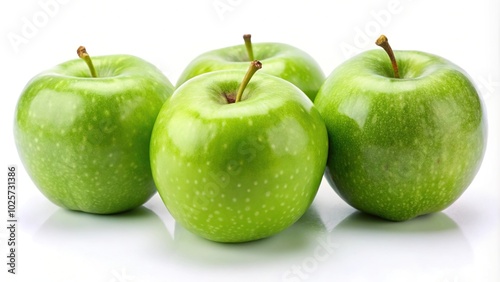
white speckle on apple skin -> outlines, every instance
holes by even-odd
[[[359,57],[352,59],[355,64],[361,63],[362,67],[356,70],[341,65],[325,83],[315,102],[328,126],[331,154],[328,165],[327,177],[338,194],[355,208],[391,220],[407,220],[419,215],[442,210],[454,202],[471,182],[480,164],[484,150],[485,121],[482,113],[480,100],[472,85],[468,83],[459,68],[438,57],[431,57],[421,52],[400,52],[398,62],[405,62],[408,69],[410,60],[413,65],[425,56],[424,61],[435,65],[425,75],[417,79],[391,80],[370,70],[364,73],[368,61],[375,58],[376,54],[387,55],[369,50],[365,58]],[[464,83],[452,83],[459,80]],[[363,103],[359,103],[361,95]]]
[[[142,204],[156,192],[150,171],[148,154],[150,131],[163,100],[156,96],[160,91],[162,96],[171,93],[164,93],[168,87],[162,84],[157,88],[146,86],[148,92],[143,103],[135,103],[136,106],[144,107],[144,112],[139,111],[129,118],[123,120],[119,110],[123,110],[126,99],[117,99],[116,95],[123,97],[142,97],[142,92],[129,85],[126,90],[114,89],[116,93],[97,93],[100,91],[79,91],[91,84],[89,80],[82,81],[77,78],[70,80],[56,74],[59,69],[55,69],[51,72],[44,73],[25,89],[20,99],[16,114],[15,135],[19,153],[25,167],[35,183],[48,199],[65,208],[94,213],[115,213],[134,208]],[[79,89],[73,92],[68,88],[64,87],[72,82]],[[39,138],[35,146],[31,145],[33,138]],[[130,132],[124,129],[129,126]],[[134,125],[135,117],[138,123]]]
[[[160,195],[172,215],[178,222],[191,231],[206,238],[217,241],[234,242],[253,240],[269,236],[282,230],[294,222],[303,214],[314,198],[323,174],[328,144],[324,125],[317,111],[312,116],[309,102],[306,110],[299,106],[285,105],[293,108],[282,110],[287,113],[297,111],[300,118],[281,117],[280,110],[268,110],[265,102],[259,108],[263,115],[245,116],[246,110],[238,110],[234,118],[226,117],[216,117],[217,121],[210,121],[212,113],[223,115],[224,110],[220,108],[214,109],[200,98],[196,98],[203,106],[202,112],[190,116],[175,110],[183,108],[177,102],[194,96],[177,94],[164,105],[165,115],[159,113],[153,133],[153,146],[151,154],[153,173]],[[184,185],[185,179],[190,179],[191,183],[197,180],[200,185]],[[168,174],[175,175],[181,179],[181,183],[172,182],[172,178]],[[226,106],[227,109],[235,108],[238,104]],[[186,166],[185,162],[192,162],[191,168]],[[165,145],[167,151],[157,150]],[[188,84],[184,84],[178,91],[186,88]],[[300,96],[301,103],[307,100]],[[249,104],[246,100],[239,105]],[[313,141],[318,137],[322,142]]]

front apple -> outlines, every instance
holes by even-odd
[[[47,198],[58,205],[69,209],[102,214],[115,213],[131,209],[141,205],[151,197],[156,191],[151,173],[149,159],[149,146],[150,136],[156,116],[163,103],[173,92],[173,87],[166,77],[154,66],[136,57],[125,55],[94,57],[95,69],[100,77],[90,77],[88,68],[82,60],[69,61],[38,75],[29,82],[19,99],[15,115],[14,132],[19,155],[27,171],[36,185]]]
[[[159,193],[172,216],[183,226],[194,233],[211,240],[223,242],[241,242],[259,239],[278,233],[298,220],[310,205],[317,192],[325,167],[327,155],[327,135],[324,123],[316,109],[304,94],[289,82],[266,74],[257,74],[246,87],[239,102],[234,97],[240,81],[246,72],[236,70],[213,72],[198,76],[183,84],[163,106],[154,127],[151,143],[151,161],[153,174]]]
[[[188,65],[180,76],[177,83],[177,87],[191,78],[204,73],[220,70],[229,70],[233,69],[246,70],[250,61],[258,59],[265,67],[260,71],[269,74],[279,77],[288,81],[295,85],[300,89],[313,101],[325,78],[322,70],[315,60],[307,53],[295,47],[281,43],[257,43],[253,44],[249,43],[249,35],[244,35],[247,41],[247,45],[238,45],[210,51],[202,54],[197,57]]]
[[[464,191],[472,181],[480,166],[485,146],[486,121],[478,94],[464,71],[450,62],[437,56],[417,51],[400,51],[395,53],[399,67],[400,78],[393,78],[393,70],[386,54],[381,50],[371,50],[352,58],[336,68],[319,91],[315,104],[325,120],[329,136],[329,156],[326,176],[338,194],[349,204],[362,211],[395,221],[407,220],[420,215],[440,211],[452,204]]]

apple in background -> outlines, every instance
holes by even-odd
[[[224,242],[244,242],[267,237],[277,233],[290,226],[302,216],[311,204],[318,190],[326,165],[328,140],[324,122],[312,103],[303,92],[287,81],[264,73],[257,73],[250,82],[253,73],[260,67],[259,61],[254,61],[246,74],[240,70],[210,72],[196,77],[183,84],[163,106],[156,121],[151,139],[151,162],[153,174],[160,196],[176,221],[192,232],[213,241]]]
[[[314,102],[324,119],[328,130],[329,140],[329,153],[326,176],[333,188],[347,203],[361,211],[394,221],[403,221],[425,214],[443,210],[457,200],[473,180],[481,164],[486,142],[486,121],[480,97],[465,71],[449,61],[435,55],[417,51],[392,51],[385,36],[381,36],[376,43],[387,50],[370,50],[352,58],[337,67],[326,80]]]
[[[77,59],[63,63],[34,77],[26,86],[19,99],[15,113],[14,134],[19,155],[25,168],[33,181],[42,193],[55,204],[68,209],[101,214],[117,213],[137,207],[146,202],[156,191],[150,168],[149,155],[149,145],[151,133],[157,114],[165,100],[173,93],[173,86],[165,76],[153,65],[139,58],[128,55],[116,55],[96,57],[91,60],[84,48],[80,47],[77,52],[89,64]]]
[[[315,60],[307,53],[295,47],[286,44],[278,43],[250,43],[250,34],[244,34],[245,45],[238,45],[210,51],[200,55],[196,58],[188,65],[180,76],[177,82],[177,87],[191,78],[201,74],[213,71],[235,69],[246,70],[249,63],[255,59],[261,61],[264,66],[260,72],[270,74],[279,77],[288,81],[295,85],[300,89],[313,101],[325,78],[324,74]]]

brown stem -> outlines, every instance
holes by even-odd
[[[77,52],[78,56],[84,60],[88,66],[92,77],[96,78],[97,76],[97,74],[91,59],[84,46],[80,46],[77,50]]]
[[[256,60],[255,60],[251,62],[246,74],[245,75],[241,84],[240,85],[236,96],[235,103],[241,101],[242,95],[246,87],[257,70],[261,69],[262,65],[260,61]]]
[[[384,49],[388,55],[391,61],[393,70],[394,72],[394,77],[396,78],[400,78],[399,71],[395,56],[386,36],[385,35],[381,35],[375,42],[376,44]]]

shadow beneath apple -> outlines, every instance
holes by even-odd
[[[419,217],[405,222],[391,222],[359,212],[355,212],[346,218],[331,231],[331,239],[337,248],[332,258],[332,274],[337,269],[339,273],[352,273],[347,277],[338,277],[339,281],[346,279],[353,281],[403,281],[454,281],[472,262],[473,253],[469,243],[457,224],[445,214],[441,212]]]
[[[176,222],[174,239],[175,245],[175,251],[177,255],[191,262],[197,262],[203,265],[218,266],[225,266],[237,267],[238,265],[251,267],[257,264],[265,264],[272,261],[274,265],[281,260],[285,261],[310,249],[316,245],[314,238],[327,233],[325,226],[322,221],[315,208],[312,205],[303,216],[294,224],[285,230],[273,236],[259,240],[243,243],[220,243],[211,241],[198,236],[190,232]]]
[[[450,231],[451,232],[460,230],[459,226],[448,216],[445,213],[441,212],[420,216],[408,221],[399,222],[395,222],[387,220],[361,212],[357,211],[347,217],[334,228],[337,230],[347,229],[351,230],[368,230],[371,232],[394,233],[409,233],[413,234],[418,233],[433,233]]]
[[[139,207],[133,210],[123,213],[111,215],[96,215],[62,209],[55,211],[41,226],[34,235],[34,241],[52,249],[59,249],[61,253],[79,257],[83,259],[99,260],[108,264],[127,265],[142,264],[142,257],[163,257],[172,245],[172,239],[158,215],[146,207]]]

